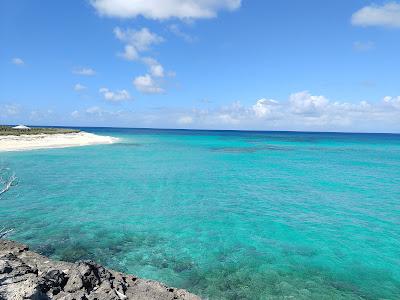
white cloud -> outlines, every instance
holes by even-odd
[[[139,55],[135,47],[131,45],[125,45],[124,50],[124,52],[117,54],[121,57],[127,60],[132,61],[139,59]]]
[[[143,28],[139,30],[134,30],[129,28],[125,30],[123,30],[117,27],[113,30],[116,38],[128,44],[124,48],[124,52],[119,54],[119,56],[127,60],[131,61],[135,61],[140,60],[149,67],[149,71],[152,76],[157,77],[164,77],[164,68],[158,61],[153,58],[149,57],[141,58],[140,52],[149,50],[152,45],[158,44],[164,41],[164,39],[156,34],[151,32],[147,28]]]
[[[308,91],[303,91],[297,93],[291,94],[289,100],[291,105],[291,109],[294,113],[299,114],[317,114],[321,112],[325,108],[329,101],[323,96],[315,96],[311,95]]]
[[[365,101],[361,101],[357,103],[335,101],[331,101],[324,96],[316,96],[306,91],[291,94],[288,100],[279,102],[274,100],[264,99],[257,100],[254,104],[247,106],[243,105],[239,102],[235,102],[231,105],[212,109],[195,109],[192,113],[192,117],[198,127],[213,128],[243,129],[300,130],[311,130],[324,131],[328,130],[349,131],[395,131],[400,132],[400,97],[385,97],[383,101],[374,103]]]
[[[103,96],[105,100],[112,102],[120,102],[125,101],[131,99],[131,97],[129,93],[125,89],[116,91],[115,92],[111,91],[107,88],[100,88],[99,91]]]
[[[216,106],[174,110],[170,108],[158,108],[152,111],[105,110],[97,106],[90,107],[85,110],[74,113],[75,118],[71,115],[71,120],[94,125],[115,126],[129,126],[160,127],[173,127],[179,124],[183,126],[190,124],[195,124],[196,128],[211,129],[283,130],[330,131],[371,132],[400,132],[400,96],[392,97],[388,96],[379,101],[370,102],[366,101],[353,102],[331,101],[326,96],[316,96],[310,93],[301,92],[293,94],[286,99],[282,99],[278,102],[265,99],[261,99],[245,105],[237,101],[229,105],[220,107]],[[313,113],[298,113],[294,110],[292,100],[294,95],[306,103],[310,97],[314,103],[319,101],[314,100],[323,98],[324,105],[318,107],[317,112],[312,108]],[[2,111],[0,105],[0,116]],[[266,105],[268,109],[264,111]],[[300,93],[304,96],[299,97]]]
[[[184,32],[180,29],[179,25],[176,24],[172,24],[168,26],[169,31],[173,33],[175,35],[181,38],[185,41],[189,43],[191,43],[197,40],[197,38],[190,35]]]
[[[21,66],[22,66],[26,63],[20,58],[16,57],[17,58],[13,58],[11,62],[16,65]]]
[[[74,74],[86,76],[94,76],[96,73],[92,68],[84,67],[80,68],[75,68],[73,71]]]
[[[217,16],[218,11],[225,10],[232,11],[239,8],[241,4],[241,0],[157,0],[91,0],[91,3],[100,15],[111,17],[128,18],[134,18],[140,15],[149,19],[165,19],[174,18],[185,19],[208,18],[212,18]]]
[[[261,118],[266,116],[272,112],[272,108],[273,106],[278,104],[277,100],[276,102],[275,100],[262,98],[263,99],[258,100],[252,107],[253,110],[255,114],[258,118]]]
[[[133,80],[133,84],[136,88],[139,91],[148,94],[159,94],[165,92],[162,88],[158,86],[157,82],[153,79],[151,75],[147,74],[146,75],[137,77]]]
[[[152,45],[158,44],[164,41],[164,39],[156,34],[152,32],[147,28],[141,28],[140,30],[136,30],[129,28],[125,30],[118,27],[117,26],[114,30],[115,37],[126,44],[131,47],[129,49],[125,48],[125,53],[130,53],[131,56],[135,56],[131,54],[136,53],[137,56],[139,52],[148,51]]]
[[[400,3],[394,2],[390,2],[383,5],[372,5],[366,6],[362,8],[353,14],[351,20],[352,24],[358,26],[371,26],[394,27],[400,27]]]
[[[159,44],[165,40],[145,27],[139,30],[130,29],[130,28],[123,30],[116,26],[114,33],[117,39],[126,43],[124,52],[118,55],[127,60],[134,61],[139,61],[145,64],[149,68],[149,73],[143,76],[139,76],[134,79],[133,83],[137,90],[144,93],[151,94],[163,93],[164,91],[155,80],[155,78],[163,78],[165,75],[164,67],[155,59],[151,57],[142,57],[141,53],[150,49],[151,45]]]
[[[164,77],[164,70],[162,65],[158,64],[153,64],[155,65],[150,65],[150,70],[151,74],[155,77]]]
[[[154,77],[164,77],[164,69],[162,65],[156,60],[150,57],[145,57],[147,58],[143,58],[143,62],[149,67],[150,74]]]
[[[187,125],[193,123],[193,118],[190,116],[181,116],[177,121],[177,123],[183,125]]]
[[[237,100],[230,105],[225,106],[215,109],[208,110],[208,109],[199,110],[195,110],[196,115],[197,113],[197,118],[201,119],[205,124],[209,124],[212,126],[217,126],[223,124],[231,126],[238,126],[247,120],[256,119],[255,114],[252,107],[247,107],[243,105]]]
[[[375,45],[373,42],[369,41],[365,42],[357,41],[353,43],[353,48],[354,50],[362,52],[367,51],[374,49]]]
[[[79,83],[77,83],[76,85],[75,83],[74,90],[78,92],[88,89],[87,88],[87,87]]]
[[[388,105],[396,109],[399,109],[400,111],[400,96],[395,97],[387,96],[383,98],[383,102],[387,105]]]

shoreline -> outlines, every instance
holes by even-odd
[[[0,152],[28,151],[33,150],[46,149],[61,148],[74,147],[95,145],[108,144],[112,144],[118,142],[120,139],[109,136],[103,136],[81,131],[83,132],[71,133],[49,134],[25,135],[10,135],[0,136]]]
[[[80,261],[73,263],[53,260],[32,251],[25,245],[11,240],[0,239],[0,298],[9,299],[86,299],[123,300],[136,299],[151,300],[155,299],[178,300],[201,300],[199,297],[183,289],[169,287],[157,281],[149,280],[107,269],[92,261]]]

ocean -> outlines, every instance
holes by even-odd
[[[15,228],[10,238],[29,244],[32,249],[55,259],[70,261],[92,259],[110,268],[163,282],[192,292],[209,299],[400,299],[400,135],[379,134],[167,130],[140,129],[82,128],[89,132],[122,138],[120,144],[0,153],[0,163],[14,171],[19,180],[18,184],[0,199],[0,227]]]

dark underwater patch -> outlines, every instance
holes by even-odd
[[[213,147],[209,149],[214,152],[231,153],[253,153],[263,151],[289,151],[293,150],[292,148],[288,147],[277,146],[271,145],[265,145],[267,146],[262,146],[242,147]]]
[[[81,244],[78,244],[74,245],[72,244],[56,252],[60,260],[70,262],[75,262],[81,260],[86,260],[95,259],[96,256],[93,253],[90,248],[86,246]]]
[[[56,248],[53,245],[49,244],[42,244],[37,247],[33,247],[33,250],[44,256],[50,257],[51,256],[56,252]]]
[[[131,143],[114,143],[109,145],[109,147],[125,148],[134,147],[139,147],[143,145],[144,144],[129,142]]]
[[[286,246],[288,247],[284,247],[282,251],[286,256],[296,255],[310,258],[315,256],[319,254],[318,253],[317,249],[309,247],[303,246]]]

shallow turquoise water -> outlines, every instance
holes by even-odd
[[[89,131],[121,137],[121,144],[0,154],[0,162],[16,171],[20,183],[0,200],[0,226],[15,227],[13,238],[27,243],[44,254],[60,259],[72,261],[90,258],[115,269],[162,281],[212,299],[400,299],[400,135],[229,132],[89,129]]]

